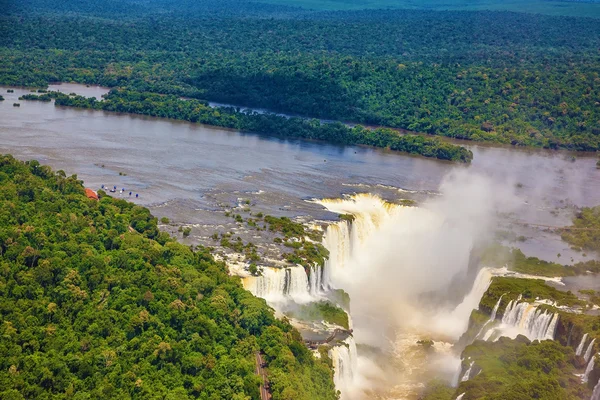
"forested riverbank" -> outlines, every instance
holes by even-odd
[[[113,90],[100,101],[94,98],[86,98],[82,96],[72,96],[56,92],[40,94],[26,94],[19,99],[27,100],[48,101],[55,97],[55,105],[119,112],[124,112],[183,120],[251,132],[271,134],[287,138],[298,138],[324,141],[346,145],[365,145],[377,147],[445,160],[469,163],[472,159],[472,152],[463,147],[442,141],[438,138],[409,134],[401,134],[391,129],[380,128],[370,129],[359,126],[351,128],[341,123],[327,123],[295,117],[289,118],[272,114],[264,114],[243,112],[230,107],[211,108],[204,102],[193,99],[184,100],[172,95],[163,95],[122,90]]]
[[[28,12],[18,8],[0,20],[9,32],[0,39],[0,54],[6,62],[0,67],[0,84],[42,86],[51,82],[70,81],[124,88],[133,91],[176,95],[310,116],[392,127],[455,138],[525,146],[595,151],[600,147],[598,75],[600,30],[595,19],[541,16],[496,12],[442,12],[410,11],[310,12],[284,7],[245,3],[245,17],[228,11],[235,2],[212,9],[209,1],[205,8],[188,6],[185,19],[177,7],[167,14],[152,7],[122,7],[111,20],[105,18],[110,7],[94,3],[85,9],[72,6],[72,16],[59,16],[41,8]],[[562,33],[569,31],[569,41]]]
[[[208,251],[200,247],[193,250],[158,230],[157,221],[146,208],[103,195],[99,201],[86,198],[81,181],[60,171],[55,171],[34,161],[24,163],[9,156],[0,156],[0,316],[2,320],[0,352],[0,397],[13,399],[36,398],[68,398],[211,399],[258,399],[260,378],[255,375],[254,353],[260,349],[265,355],[273,399],[337,399],[333,383],[331,365],[325,353],[317,360],[303,344],[299,333],[286,322],[275,319],[271,307],[242,288],[238,277],[230,277],[224,264],[213,260]]]

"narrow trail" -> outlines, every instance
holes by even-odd
[[[262,378],[262,382],[260,386],[260,392],[261,400],[271,400],[271,395],[268,389],[268,381],[266,373],[263,367],[264,366],[264,362],[259,351],[255,353],[256,363],[256,374]]]

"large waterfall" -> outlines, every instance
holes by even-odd
[[[272,268],[266,267],[262,269],[260,276],[254,276],[243,278],[244,287],[258,297],[263,298],[270,302],[281,302],[291,298],[295,301],[300,303],[313,300],[310,293],[308,277],[303,267],[297,266],[292,267],[280,268]]]
[[[342,392],[342,399],[344,398],[344,394],[350,390],[353,385],[355,376],[357,369],[358,357],[356,345],[353,337],[351,335],[340,344],[335,345],[329,350],[328,354],[332,361],[334,370],[334,381],[336,388]]]
[[[325,230],[323,244],[329,251],[329,257],[323,269],[321,287],[343,289],[351,296],[355,338],[358,342],[385,349],[392,342],[394,348],[404,348],[412,354],[393,352],[407,373],[396,378],[400,381],[391,392],[393,398],[402,398],[419,392],[424,378],[419,371],[442,368],[447,373],[449,363],[455,366],[455,361],[443,353],[445,341],[458,339],[466,329],[472,309],[477,307],[481,297],[489,287],[494,271],[485,268],[479,271],[469,291],[457,305],[453,282],[465,281],[474,242],[483,236],[486,226],[485,219],[473,214],[466,218],[474,209],[467,207],[459,211],[455,205],[446,209],[439,204],[430,203],[423,207],[412,207],[388,203],[375,195],[364,194],[340,199],[316,201],[334,213],[350,215],[352,223],[347,218],[331,224]],[[419,358],[422,350],[416,341],[431,338],[441,340],[430,355],[435,363],[423,368],[411,366],[412,356]],[[357,373],[336,371],[336,384],[345,397],[364,398],[347,392],[348,379],[355,379]],[[338,348],[334,357],[343,362],[346,350]],[[453,292],[452,301],[440,301],[440,294]],[[428,302],[433,293],[435,306]],[[461,199],[461,208],[470,201]],[[311,279],[310,288],[319,287]],[[471,224],[471,220],[478,220],[478,224]],[[394,338],[388,336],[394,329]]]
[[[489,329],[482,339],[486,340],[503,336],[514,338],[520,334],[525,336],[532,340],[553,340],[557,323],[559,317],[558,313],[551,313],[546,310],[542,311],[536,305],[526,302],[513,301],[511,300],[507,306],[500,325]]]

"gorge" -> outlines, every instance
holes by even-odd
[[[523,335],[531,340],[563,336],[569,316],[540,301],[548,297],[517,299],[521,292],[503,291],[486,296],[497,278],[517,279],[525,277],[498,265],[483,266],[476,251],[506,226],[528,240],[512,243],[528,254],[548,260],[585,260],[581,253],[570,249],[556,233],[543,231],[534,224],[566,226],[575,205],[590,205],[600,191],[600,179],[591,169],[595,160],[581,155],[575,163],[558,153],[532,152],[473,146],[474,163],[467,168],[367,149],[287,141],[197,127],[184,123],[56,108],[51,105],[24,102],[16,115],[2,103],[0,113],[6,116],[0,129],[0,142],[19,157],[46,160],[58,168],[81,172],[80,176],[92,187],[113,183],[140,191],[138,203],[147,205],[155,215],[172,221],[160,228],[178,236],[177,226],[191,227],[191,236],[181,239],[185,244],[218,247],[210,237],[214,232],[233,232],[232,239],[239,235],[245,244],[253,240],[258,248],[271,246],[273,237],[248,227],[247,221],[262,213],[287,216],[323,237],[320,242],[330,253],[322,265],[259,265],[263,275],[255,276],[246,272],[243,286],[278,309],[296,311],[295,306],[323,300],[333,302],[350,315],[348,322],[353,336],[338,337],[328,352],[335,368],[335,382],[344,399],[377,398],[418,398],[433,377],[457,385],[452,394],[468,399],[470,388],[486,375],[479,362],[460,356],[472,339],[464,339],[465,332],[488,339],[488,346],[507,345],[497,337]],[[583,340],[584,329],[576,323],[571,340],[557,339],[561,344],[578,347],[583,341],[580,355],[585,362],[573,372],[587,378],[591,397],[598,378],[593,355],[596,351],[591,337]],[[338,327],[321,321],[295,321],[307,340],[322,340]],[[24,145],[10,134],[15,130],[32,139]],[[243,224],[225,216],[227,212],[243,214]],[[235,141],[243,150],[232,150],[222,136]],[[164,143],[164,130],[181,143]],[[153,166],[157,158],[165,165],[159,174]],[[350,305],[339,299],[339,289],[347,293]],[[475,320],[471,311],[478,308],[485,311]],[[217,163],[221,169],[209,171],[208,164]],[[33,130],[44,130],[45,136],[33,136]]]

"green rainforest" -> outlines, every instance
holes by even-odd
[[[274,318],[272,309],[241,286],[239,278],[229,276],[225,264],[215,261],[204,248],[193,249],[178,243],[167,234],[157,229],[157,221],[146,208],[105,196],[98,201],[86,198],[81,180],[33,161],[25,163],[8,156],[0,156],[0,332],[0,399],[231,399],[240,400],[259,399],[259,378],[255,373],[255,353],[262,352],[270,372],[272,399],[290,400],[337,399],[327,352],[318,360],[304,344],[299,333],[286,322]]]

